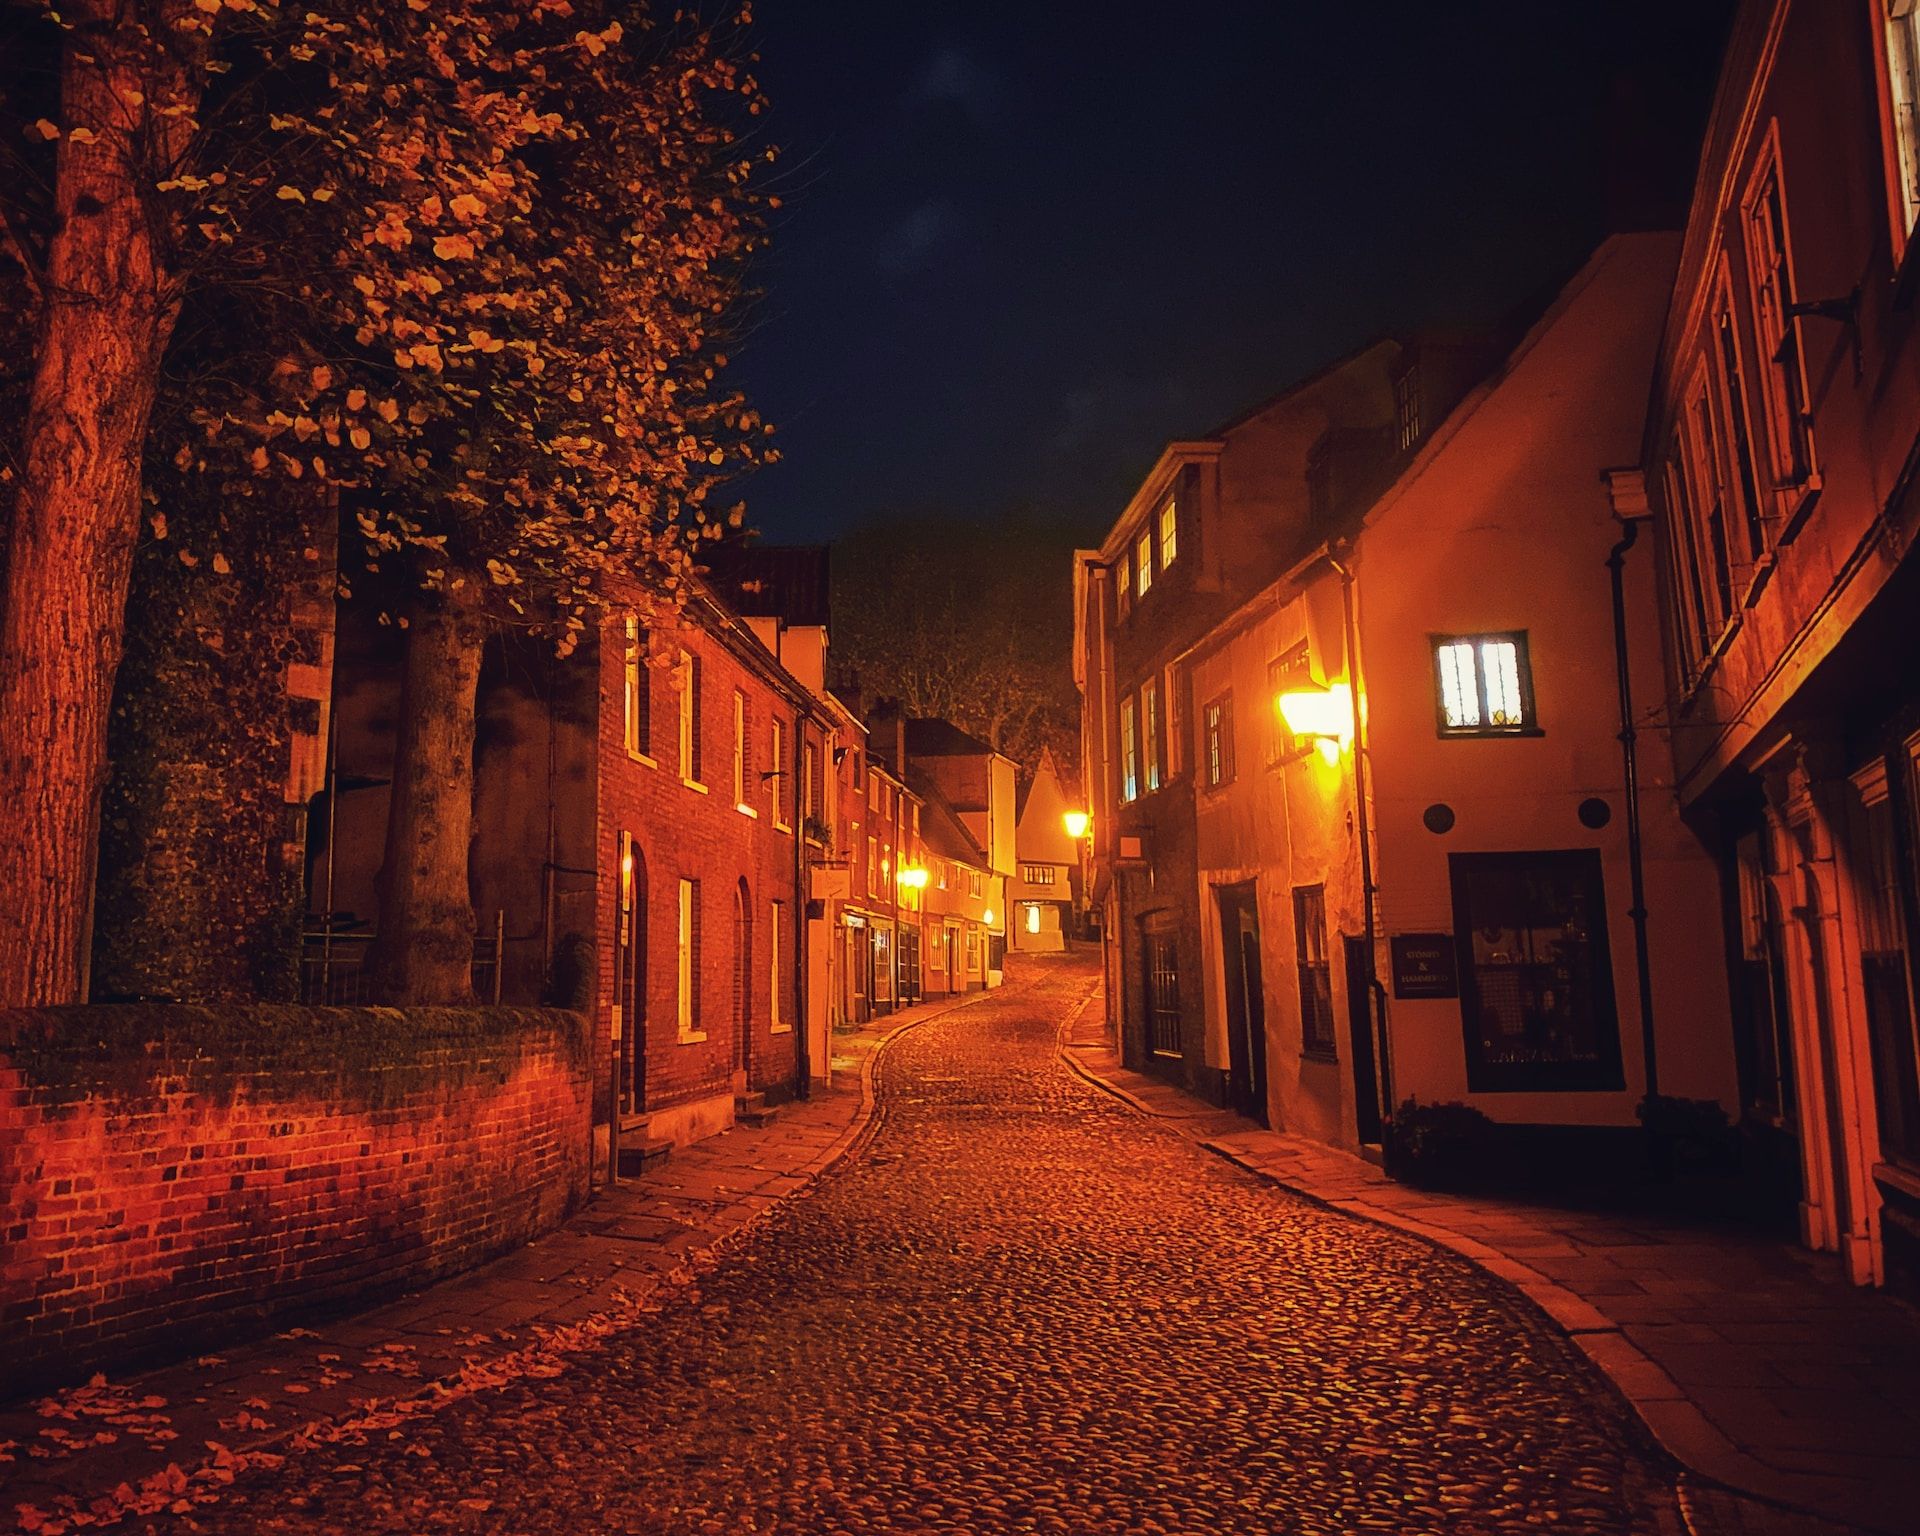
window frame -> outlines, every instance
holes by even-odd
[[[1337,1061],[1337,1032],[1331,986],[1330,931],[1327,918],[1324,883],[1291,887],[1301,1031],[1300,1056],[1322,1061]]]
[[[1177,560],[1178,548],[1178,492],[1170,492],[1161,504],[1156,514],[1155,522],[1158,548],[1157,555],[1159,567],[1163,574]]]
[[[1600,849],[1590,847],[1458,853],[1448,855],[1449,885],[1456,946],[1461,1029],[1469,1092],[1620,1092],[1625,1086],[1603,858]],[[1597,1055],[1592,1062],[1491,1062],[1485,1059],[1482,1027],[1475,1019],[1481,1013],[1483,978],[1474,951],[1475,930],[1468,886],[1474,871],[1525,867],[1530,863],[1539,868],[1559,867],[1584,884],[1589,921],[1588,943],[1594,963],[1586,988],[1568,983],[1567,994],[1587,998],[1595,1011]],[[1512,969],[1545,969],[1537,959]]]
[[[702,778],[702,745],[700,724],[701,668],[699,654],[682,647],[679,661],[680,683],[678,705],[678,770],[682,783],[704,793],[708,789]]]
[[[784,766],[786,754],[786,721],[777,714],[771,718],[771,748],[773,755],[773,767],[768,776],[772,822],[777,831],[791,831],[791,822],[788,817],[782,787],[788,775]]]
[[[1154,545],[1152,528],[1144,525],[1134,537],[1136,600],[1143,600],[1151,589],[1154,581],[1153,554]]]
[[[679,1044],[697,1043],[708,1038],[703,1026],[700,980],[701,919],[699,878],[682,875],[678,883],[677,970],[677,1027]]]
[[[1154,793],[1164,787],[1165,775],[1161,752],[1164,733],[1164,715],[1161,679],[1154,677],[1143,682],[1140,689],[1141,766],[1143,770],[1143,794]]]
[[[1785,538],[1807,499],[1820,488],[1819,463],[1812,422],[1812,400],[1800,320],[1790,313],[1798,292],[1777,119],[1769,128],[1750,176],[1741,209],[1751,309],[1752,336],[1760,369],[1762,402],[1771,477],[1768,493],[1774,520]]]
[[[1149,1050],[1156,1057],[1181,1059],[1185,1056],[1182,1025],[1178,931],[1174,927],[1144,927],[1142,948],[1145,967],[1143,989]]]
[[[1897,281],[1907,278],[1908,256],[1920,231],[1920,4],[1913,0],[1875,0],[1874,73],[1886,208],[1891,241],[1891,255]],[[1907,35],[1906,101],[1902,104],[1895,84],[1894,35],[1897,28]]]
[[[623,622],[623,742],[629,759],[657,767],[657,762],[651,755],[651,667],[646,663],[650,637],[635,615],[627,615]]]
[[[775,1034],[790,1032],[793,1028],[793,1021],[783,1019],[782,1003],[783,991],[781,974],[782,932],[786,903],[777,898],[770,901],[769,942],[770,957],[769,970],[769,1032]]]
[[[1132,694],[1120,699],[1118,724],[1119,746],[1117,765],[1120,771],[1119,797],[1122,804],[1128,804],[1139,798],[1139,776],[1137,702]]]
[[[1209,700],[1202,708],[1202,741],[1201,762],[1207,789],[1216,790],[1231,784],[1236,776],[1232,691],[1228,688]]]
[[[1444,740],[1518,738],[1540,737],[1546,734],[1539,723],[1531,670],[1529,633],[1525,628],[1466,633],[1429,634],[1429,641],[1437,736]],[[1520,697],[1522,721],[1519,725],[1494,725],[1485,723],[1493,712],[1487,694],[1482,646],[1492,643],[1509,643],[1515,646],[1516,680]],[[1477,700],[1483,724],[1456,726],[1448,723],[1440,655],[1445,647],[1464,644],[1472,647]]]

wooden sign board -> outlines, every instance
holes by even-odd
[[[1391,934],[1389,941],[1394,997],[1406,999],[1431,998],[1456,998],[1459,994],[1456,952],[1454,935],[1446,933]]]

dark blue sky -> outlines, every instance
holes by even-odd
[[[758,273],[766,295],[734,371],[779,432],[784,462],[744,483],[750,520],[778,540],[821,539],[885,514],[985,515],[1022,502],[1092,533],[1110,520],[1167,438],[1200,433],[1369,335],[1402,323],[1488,320],[1564,274],[1592,243],[1608,213],[1608,167],[1642,158],[1648,138],[1690,150],[1725,23],[1723,0],[1537,0],[1403,4],[1396,0],[1191,0],[1183,5],[762,0],[757,30],[785,183],[774,247]]]

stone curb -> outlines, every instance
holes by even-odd
[[[234,1434],[219,1452],[180,1466],[180,1493],[198,1484],[219,1489],[250,1465],[269,1466],[286,1451],[307,1452],[360,1431],[359,1421],[377,1419],[381,1425],[425,1415],[457,1400],[486,1390],[537,1360],[547,1364],[596,1345],[636,1325],[652,1310],[661,1291],[689,1284],[779,1208],[810,1191],[818,1180],[859,1149],[876,1128],[874,1078],[881,1057],[903,1034],[1000,993],[1000,988],[970,994],[898,1023],[879,1037],[860,1063],[860,1101],[842,1132],[809,1161],[790,1170],[794,1185],[774,1196],[744,1195],[709,1218],[699,1242],[689,1247],[672,1270],[633,1279],[620,1311],[593,1313],[571,1325],[528,1324],[537,1342],[501,1352],[487,1361],[423,1381],[411,1390],[322,1413],[256,1437]],[[170,1499],[155,1505],[147,1498],[88,1524],[91,1530],[108,1532],[133,1517],[153,1518],[192,1511],[171,1506]],[[32,1507],[14,1503],[8,1514]],[[575,1218],[593,1209],[590,1201]],[[348,1321],[358,1314],[350,1313],[335,1321]]]
[[[1076,1076],[1197,1146],[1312,1204],[1412,1236],[1461,1256],[1525,1297],[1579,1348],[1633,1410],[1653,1438],[1686,1475],[1794,1518],[1818,1522],[1822,1529],[1837,1532],[1852,1529],[1809,1507],[1785,1487],[1779,1475],[1744,1453],[1715,1426],[1672,1378],[1589,1301],[1532,1268],[1473,1238],[1363,1200],[1330,1198],[1289,1180],[1217,1140],[1189,1134],[1173,1116],[1166,1115],[1075,1057],[1064,1038],[1077,1010],[1059,1031],[1056,1055]],[[1684,1497],[1680,1505],[1690,1531],[1695,1529]],[[1888,1527],[1882,1536],[1904,1536]]]

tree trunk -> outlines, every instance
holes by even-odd
[[[415,604],[406,629],[402,684],[383,866],[379,877],[379,932],[369,962],[375,998],[392,1006],[471,1002],[474,923],[469,881],[477,684],[481,663],[483,628],[479,617],[450,601],[423,600]]]
[[[13,510],[0,611],[0,1006],[56,1004],[84,998],[107,722],[140,512],[141,458],[162,359],[177,307],[149,211],[154,167],[178,149],[170,124],[154,118],[153,107],[189,95],[186,64],[148,49],[102,0],[83,0],[65,13],[77,30],[62,65],[62,111],[68,124],[124,123],[128,100],[145,100],[144,119],[130,134],[102,131],[96,143],[61,143],[56,183],[58,230],[48,249],[41,332],[22,436],[23,470]]]

